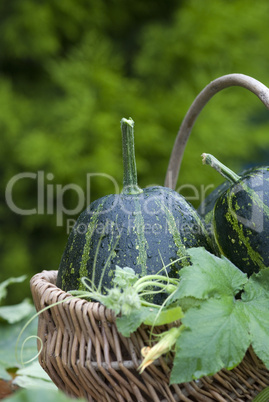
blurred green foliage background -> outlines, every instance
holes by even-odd
[[[193,100],[210,81],[222,75],[236,72],[249,75],[269,86],[269,32],[268,28],[269,0],[252,1],[238,0],[168,0],[137,0],[132,2],[124,0],[45,0],[1,0],[0,5],[0,132],[1,205],[0,209],[1,229],[0,236],[1,280],[26,273],[30,276],[43,270],[57,269],[68,235],[68,220],[78,218],[78,193],[66,187],[62,201],[66,210],[74,209],[74,213],[65,213],[61,225],[57,215],[57,202],[61,202],[62,190],[71,183],[87,192],[87,173],[101,173],[109,175],[121,186],[122,174],[120,118],[131,116],[135,121],[136,153],[139,185],[143,187],[153,184],[163,185],[170,154],[180,124]],[[201,152],[212,153],[236,171],[255,163],[268,163],[269,135],[269,113],[256,96],[242,88],[232,87],[216,95],[205,108],[196,122],[185,152],[177,188],[198,207],[200,201],[186,185],[196,186],[200,195],[201,186],[217,185],[223,180],[208,167],[201,167]],[[90,201],[115,191],[113,181],[98,174],[90,180]],[[23,210],[37,208],[36,214],[23,215],[12,210],[6,198],[8,185],[14,204]],[[14,304],[30,293],[29,285],[15,287],[11,299]],[[33,176],[12,182],[16,175],[27,172]],[[40,206],[42,200],[44,212]]]

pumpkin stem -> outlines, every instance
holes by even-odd
[[[202,156],[202,160],[203,164],[206,164],[211,166],[225,178],[227,179],[233,184],[239,181],[241,178],[240,176],[234,173],[234,172],[219,161],[212,155],[211,154],[203,153]]]
[[[124,171],[123,178],[123,187],[122,194],[138,194],[144,191],[138,187],[137,182],[137,173],[135,157],[134,136],[134,122],[131,118],[127,119],[123,118],[121,121],[122,140],[123,158],[123,167]]]

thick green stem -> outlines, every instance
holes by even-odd
[[[137,173],[135,157],[134,136],[134,122],[131,118],[127,119],[123,118],[121,121],[122,140],[123,158],[123,167],[124,171],[123,180],[123,189],[122,194],[138,194],[142,192],[142,191],[137,184]]]
[[[232,184],[238,182],[241,178],[240,176],[234,173],[234,172],[219,161],[213,156],[214,155],[204,153],[203,152],[202,157],[203,164],[206,164],[211,166],[225,178],[231,182]]]
[[[141,305],[145,307],[154,308],[158,309],[159,311],[161,307],[159,307],[161,306],[153,303],[151,303],[146,301],[142,299],[141,301]]]
[[[147,275],[146,277],[142,277],[137,280],[133,286],[136,288],[142,284],[149,281],[156,280],[156,282],[160,283],[160,281],[163,282],[168,282],[168,284],[172,284],[177,285],[179,284],[179,280],[177,279],[171,278],[167,276],[163,276],[156,274],[152,275]],[[152,285],[152,282],[151,283]]]
[[[173,285],[174,284],[170,284],[168,285],[163,283],[157,282],[156,282],[149,281],[145,282],[136,287],[137,292],[142,292],[140,291],[148,287],[158,287],[162,289],[169,289],[169,293],[171,293],[177,289],[177,286]]]

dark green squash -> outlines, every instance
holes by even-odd
[[[230,180],[226,180],[214,189],[201,203],[197,209],[198,214],[203,218],[206,224],[210,223],[211,225],[213,216],[213,211],[215,204],[217,200],[223,192],[227,190],[231,185],[231,181]],[[256,167],[252,167],[247,169],[244,169],[239,175],[239,176],[243,176],[256,170],[257,166]]]
[[[210,223],[212,222],[213,214],[213,210],[216,202],[220,195],[229,188],[231,184],[229,181],[225,181],[215,188],[214,189],[203,201],[199,206],[197,209],[197,211],[202,218],[204,219],[205,223]]]
[[[202,246],[210,250],[208,243],[207,234],[202,221],[193,207],[178,193],[168,188],[157,186],[141,189],[137,186],[137,176],[134,151],[134,136],[133,132],[134,122],[130,119],[121,119],[124,171],[123,190],[121,194],[109,195],[95,201],[80,215],[70,235],[60,263],[57,281],[57,286],[66,291],[83,289],[82,277],[91,278],[97,287],[101,280],[102,290],[110,288],[116,265],[123,267],[128,266],[132,268],[141,276],[148,274],[154,274],[160,271],[164,265],[168,265],[167,272],[172,277],[177,277],[179,268],[189,263],[186,257],[186,248]],[[161,303],[161,296],[157,301]]]
[[[217,199],[213,211],[213,227],[215,240],[222,254],[232,261],[236,266],[249,275],[262,269],[269,266],[269,167],[262,167],[250,169],[249,171],[241,176],[237,175],[221,163],[211,155],[203,154],[205,163],[210,165],[230,181],[230,186],[224,191],[220,195]]]
[[[213,227],[213,212],[215,204],[220,195],[231,186],[229,180],[222,183],[211,192],[200,205],[197,209],[198,213],[204,221],[208,234],[210,241],[211,246],[213,251],[215,255],[220,255],[220,251],[215,239]]]
[[[210,238],[211,244],[213,250],[215,255],[220,255],[220,251],[215,239],[213,227],[213,212],[215,204],[218,198],[231,186],[231,183],[228,179],[214,189],[202,202],[197,209],[198,214],[202,217],[204,221]],[[246,175],[248,173],[252,172],[255,168],[252,167],[241,172],[240,176]]]

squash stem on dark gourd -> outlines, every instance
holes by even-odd
[[[138,194],[144,192],[137,184],[137,173],[135,157],[134,136],[134,122],[131,118],[127,119],[123,118],[121,121],[122,140],[123,160],[123,167],[124,171],[123,178],[123,187],[122,194]]]
[[[234,172],[219,161],[212,155],[211,154],[203,153],[202,156],[202,160],[203,164],[206,164],[211,166],[212,167],[224,177],[232,183],[234,183],[238,182],[241,178],[240,176],[234,173]]]

